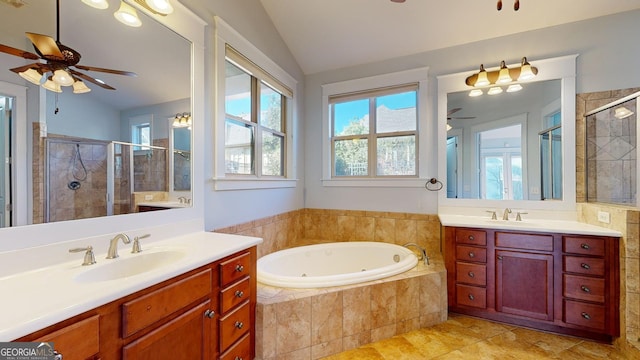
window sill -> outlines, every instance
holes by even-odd
[[[215,190],[220,191],[246,190],[261,189],[295,188],[297,184],[298,179],[269,179],[247,178],[214,178]]]
[[[374,187],[397,188],[424,188],[428,179],[414,178],[402,178],[398,179],[323,179],[322,182],[323,186],[328,187]]]

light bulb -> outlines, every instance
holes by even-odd
[[[146,0],[146,4],[152,9],[157,12],[161,14],[167,15],[173,12],[173,8],[169,0]]]
[[[528,62],[525,56],[522,60],[521,70],[520,74],[518,78],[518,81],[524,81],[529,80],[536,76],[537,70],[537,68],[534,72],[535,67],[534,69]]]
[[[79,94],[82,93],[86,93],[91,91],[92,90],[88,87],[86,85],[83,81],[78,80],[73,83],[73,93]]]
[[[28,70],[21,72],[18,73],[21,77],[32,83],[36,85],[40,85],[43,75],[40,71],[32,68],[29,68]]]
[[[52,78],[53,81],[61,86],[69,86],[73,85],[74,81],[75,81],[70,74],[66,71],[62,69],[54,70],[54,74]]]
[[[114,17],[119,21],[124,24],[128,26],[136,27],[140,27],[142,24],[137,14],[137,12],[132,6],[128,4],[123,1],[122,0],[119,9],[114,13]]]
[[[516,92],[522,90],[522,86],[519,84],[511,84],[513,85],[509,85],[509,86],[506,91],[506,92],[510,93],[512,92]]]
[[[490,95],[494,95],[499,94],[503,92],[503,89],[500,87],[493,87],[489,89],[487,94]]]
[[[475,89],[471,90],[468,96],[471,97],[475,97],[483,95],[483,91],[480,89]]]
[[[502,60],[499,73],[498,78],[496,82],[498,84],[503,84],[512,82],[513,80],[510,75],[509,70],[506,66],[505,62],[503,61]]]
[[[49,77],[46,82],[42,85],[42,87],[50,91],[57,92],[55,93],[60,93],[63,91],[62,90],[59,84],[53,81],[51,77]]]
[[[107,9],[109,5],[107,1],[105,0],[82,0],[82,2],[94,8],[99,9]]]

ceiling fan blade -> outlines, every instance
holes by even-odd
[[[116,89],[103,82],[87,75],[79,72],[72,69],[69,69],[72,75],[76,76],[101,87],[105,89],[111,90],[115,90]]]
[[[0,44],[0,52],[3,52],[12,55],[22,57],[22,58],[35,60],[39,59],[39,56],[30,52],[22,50],[5,45]]]
[[[44,57],[49,59],[61,61],[65,59],[57,44],[54,39],[48,36],[34,33],[26,32],[26,36],[30,39],[37,51]]]
[[[447,119],[459,119],[463,120],[470,119],[474,119],[477,117],[451,117]]]
[[[447,115],[450,115],[455,113],[461,110],[463,108],[454,108],[450,110],[447,113]]]
[[[111,69],[101,68],[90,66],[79,65],[75,65],[76,68],[87,71],[95,71],[108,73],[113,74],[130,76],[135,77],[137,77],[137,74],[133,72],[117,70]]]
[[[9,70],[15,73],[19,73],[27,70],[31,68],[40,70],[43,73],[51,70],[49,68],[46,64],[40,63],[33,63],[31,64],[25,65],[18,67],[10,69]]]

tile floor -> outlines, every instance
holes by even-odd
[[[538,360],[545,359],[580,360],[603,359],[628,359],[612,346],[565,336],[551,334],[509,325],[502,324],[450,313],[448,321],[434,326],[410,332],[324,358],[326,360],[372,360],[465,359],[482,360],[489,359]]]

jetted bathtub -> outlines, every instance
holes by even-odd
[[[416,266],[418,260],[415,254],[409,249],[399,245],[380,242],[361,242],[339,242],[302,246],[279,251],[267,255],[257,260],[257,280],[266,285],[291,288],[316,288],[347,285],[380,279],[401,273],[411,269]]]

